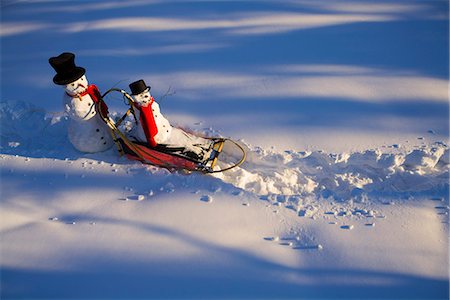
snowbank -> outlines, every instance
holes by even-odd
[[[388,193],[408,193],[427,192],[448,189],[448,146],[443,142],[425,146],[409,151],[382,149],[368,150],[360,152],[332,154],[321,151],[303,152],[286,151],[281,153],[258,148],[251,151],[247,163],[240,169],[226,173],[221,176],[223,180],[243,189],[257,194],[266,195],[273,194],[277,195],[320,196],[327,198],[331,196],[338,200],[348,200],[356,197],[359,202],[363,200],[362,194],[366,193],[372,196],[381,196]]]

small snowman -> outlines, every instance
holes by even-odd
[[[58,56],[49,59],[49,63],[55,70],[57,74],[53,77],[53,82],[64,87],[65,92],[63,97],[64,111],[69,115],[68,134],[69,140],[76,149],[82,152],[92,153],[104,151],[110,148],[113,144],[112,136],[109,129],[102,119],[97,110],[97,105],[101,100],[101,95],[98,89],[95,85],[89,85],[85,73],[85,69],[75,65],[75,54],[65,52]],[[102,115],[106,116],[108,112],[107,107],[103,102],[102,111]]]
[[[134,127],[133,133],[137,140],[144,142],[148,142],[150,146],[155,147],[159,144],[166,144],[172,132],[172,127],[167,119],[162,115],[158,104],[151,95],[150,92],[151,87],[147,86],[143,79],[130,84],[129,86],[131,90],[134,101],[136,118],[138,121],[138,126]]]
[[[205,139],[188,133],[178,128],[171,126],[170,122],[162,115],[159,105],[150,93],[151,88],[141,79],[130,84],[129,86],[134,100],[135,111],[137,123],[130,133],[130,137],[135,140],[141,142],[148,143],[150,147],[163,149],[166,152],[176,153],[190,158],[196,161],[203,161],[210,157],[213,141]]]

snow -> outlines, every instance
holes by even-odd
[[[1,18],[0,176],[1,298],[338,298],[443,299],[449,297],[448,229],[449,194],[448,2],[407,0],[218,2],[176,1],[107,1],[65,1],[1,2]],[[76,53],[76,64],[86,68],[89,80],[103,92],[112,87],[127,89],[129,83],[142,78],[152,86],[152,93],[170,122],[200,134],[231,136],[247,148],[248,159],[241,167],[222,174],[207,175],[172,172],[120,158],[114,148],[105,152],[85,154],[74,149],[67,137],[70,119],[61,111],[61,89],[52,83],[54,73],[47,60],[67,50]],[[109,109],[117,116],[126,111],[120,96],[107,98]]]

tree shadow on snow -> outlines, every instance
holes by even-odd
[[[174,264],[169,258],[152,258],[152,248],[147,249],[149,255],[147,259],[121,255],[121,258],[101,254],[102,250],[78,258],[77,271],[61,271],[2,268],[2,297],[65,298],[198,298],[275,298],[279,299],[300,298],[331,298],[350,299],[354,298],[439,299],[448,297],[448,281],[404,274],[365,270],[352,270],[298,268],[294,266],[285,266],[240,249],[219,245],[197,238],[190,234],[151,223],[109,218],[99,218],[98,222],[143,231],[148,235],[160,235],[207,253],[209,257],[186,258]],[[85,216],[87,220],[96,216]]]

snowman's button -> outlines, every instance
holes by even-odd
[[[102,135],[101,139],[103,140],[104,138]]]
[[[96,131],[97,132],[101,131],[97,128]]]
[[[106,141],[102,144],[106,145],[107,144]]]

